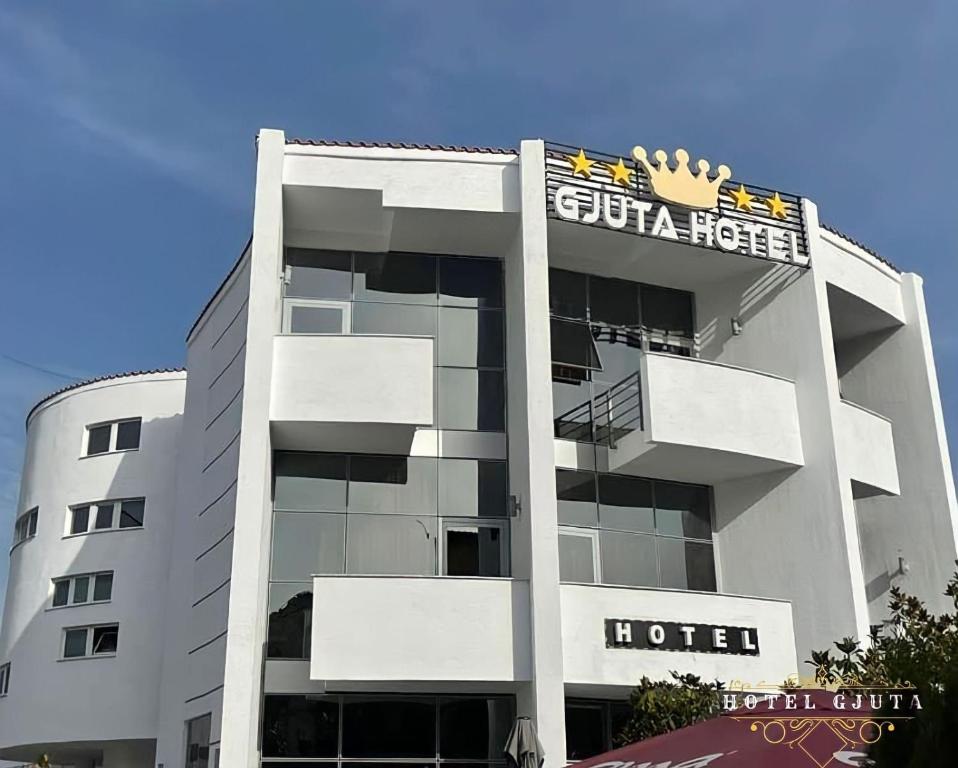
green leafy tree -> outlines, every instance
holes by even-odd
[[[879,715],[915,715],[911,721],[894,721],[895,731],[884,735],[868,751],[877,768],[953,768],[958,762],[958,571],[949,581],[944,594],[951,598],[955,611],[936,616],[931,614],[920,600],[895,588],[891,589],[890,618],[886,625],[872,628],[870,641],[864,649],[853,637],[834,644],[839,655],[833,657],[830,650],[814,652],[808,663],[814,666],[819,684],[858,688],[899,686],[913,688],[919,697],[921,709],[893,710],[886,694]]]
[[[631,717],[614,740],[616,746],[621,746],[658,735],[670,732],[716,716],[720,713],[720,693],[725,687],[720,681],[705,683],[699,677],[691,674],[681,675],[672,670],[672,681],[653,681],[644,676],[630,694]]]

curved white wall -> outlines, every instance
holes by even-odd
[[[46,745],[56,758],[56,745],[72,742],[155,739],[164,632],[163,611],[174,517],[174,462],[182,415],[186,373],[151,373],[95,382],[53,397],[32,413],[27,428],[27,443],[17,515],[39,506],[37,535],[15,546],[10,553],[10,574],[0,642],[0,663],[12,663],[8,696],[0,698],[0,754],[20,759],[36,757],[17,754],[16,745]],[[146,498],[144,527],[66,537],[68,506],[83,502],[141,496]],[[111,570],[115,572],[110,602],[51,609],[52,579],[68,575]],[[118,650],[115,656],[61,661],[63,628],[78,625],[119,622]],[[143,418],[139,450],[81,457],[87,424],[139,416]]]

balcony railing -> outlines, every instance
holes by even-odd
[[[581,442],[593,442],[615,448],[618,440],[631,432],[643,429],[643,417],[640,372],[636,371],[613,385],[608,390],[554,418],[554,437]]]

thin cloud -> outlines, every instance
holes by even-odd
[[[0,45],[0,88],[15,97],[51,112],[72,129],[78,129],[89,140],[85,145],[90,151],[107,152],[123,151],[127,156],[180,183],[211,196],[221,203],[234,208],[244,208],[249,204],[243,186],[230,177],[228,167],[217,163],[208,148],[187,145],[135,124],[119,112],[105,95],[114,90],[104,87],[112,73],[99,68],[61,36],[53,27],[21,14],[0,9],[0,40],[8,37],[10,44]],[[25,55],[16,56],[17,47]]]

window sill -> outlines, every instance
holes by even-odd
[[[59,606],[49,606],[44,609],[46,611],[59,611],[64,609],[88,607],[92,606],[107,605],[112,603],[112,598],[108,600],[89,601],[82,603],[75,603]]]
[[[140,531],[144,530],[144,526],[115,528],[94,530],[78,533],[68,533],[63,535],[61,539],[70,539],[93,535],[131,531]]]
[[[68,662],[83,661],[107,658],[116,658],[118,653],[103,653],[99,654],[75,657],[62,657],[57,660],[59,662]]]
[[[36,538],[36,534],[32,535],[34,536],[30,536],[12,545],[9,551],[12,554],[15,549],[28,542]]]
[[[77,457],[80,459],[89,459],[112,455],[137,452],[141,449],[139,447],[135,448],[114,450],[91,454],[84,454]]]

